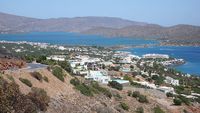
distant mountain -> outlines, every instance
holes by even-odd
[[[196,26],[186,25],[178,25],[170,27],[163,27],[158,25],[148,24],[149,25],[141,26],[137,25],[125,27],[120,29],[106,28],[100,27],[92,29],[83,32],[81,33],[88,34],[92,34],[103,35],[112,37],[116,37],[116,36],[120,37],[124,37],[147,38],[157,38],[162,39],[179,40],[185,40],[189,39],[194,40],[200,40],[200,27]]]
[[[102,35],[114,37],[116,36],[125,37],[151,38],[168,39],[195,39],[199,40],[200,38],[200,26],[184,25],[178,25],[170,27],[165,27],[158,25],[154,24],[150,24],[142,22],[137,22],[118,18],[108,17],[87,17],[65,18],[61,18],[41,19],[31,18],[13,15],[10,14],[0,13],[0,33],[13,33],[34,32],[75,32],[79,33],[88,34]]]
[[[108,17],[86,17],[66,18],[60,18],[44,19],[40,19],[28,18],[20,16],[10,15],[11,14],[0,13],[0,32],[3,33],[8,32],[6,33],[15,32],[23,32],[42,31],[55,31],[74,32],[80,32],[94,28],[99,27],[118,28],[122,28],[127,26],[136,25],[142,25],[140,26],[146,25],[146,23],[138,22],[131,21],[118,18]]]

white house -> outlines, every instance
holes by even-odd
[[[175,92],[174,93],[174,88],[172,87],[161,86],[156,89],[159,90],[165,93],[169,93],[170,92],[174,94]]]
[[[165,80],[164,81],[169,84],[171,84],[175,86],[179,86],[179,80],[174,79],[168,76],[167,76]]]
[[[48,60],[53,59],[51,60],[61,61],[65,61],[65,58],[67,58],[63,55],[54,55],[47,57]]]
[[[88,71],[87,75],[84,77],[87,79],[91,79],[100,83],[104,84],[108,84],[109,80],[110,82],[111,80],[110,76],[107,75],[107,72],[103,71],[90,71],[92,70]]]

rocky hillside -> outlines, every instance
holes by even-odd
[[[193,109],[185,106],[172,106],[166,101],[166,97],[159,98],[160,92],[154,92],[158,97],[152,96],[149,90],[143,90],[139,89],[141,94],[147,96],[148,101],[142,101],[127,95],[131,88],[125,88],[121,91],[111,88],[107,86],[101,86],[104,90],[106,89],[111,92],[112,96],[107,96],[103,93],[93,93],[93,96],[89,96],[83,95],[89,92],[80,92],[70,81],[75,78],[73,77],[63,70],[65,76],[64,81],[59,80],[57,77],[52,74],[52,72],[47,69],[41,69],[36,72],[30,72],[25,70],[15,71],[5,71],[4,75],[0,75],[0,79],[4,79],[10,83],[13,81],[18,85],[20,90],[22,94],[30,96],[33,88],[39,88],[44,90],[50,98],[47,108],[48,109],[43,112],[50,113],[106,113],[132,113],[137,111],[141,111],[141,109],[146,113],[153,113],[157,108],[157,110],[161,109],[167,113],[179,113],[185,109],[192,112]],[[81,81],[85,80],[82,78],[77,78]],[[95,89],[89,89],[95,92]],[[2,86],[0,83],[0,90]],[[0,103],[2,104],[3,99]],[[32,102],[37,102],[36,100]],[[40,106],[41,103],[38,102]],[[2,97],[1,93],[0,97]],[[102,88],[98,88],[101,89],[102,91]],[[44,104],[41,105],[45,106]]]
[[[179,25],[168,27],[164,27],[159,25],[140,22],[131,21],[118,18],[104,17],[87,17],[65,18],[60,18],[42,19],[38,19],[19,16],[2,13],[0,13],[0,33],[13,33],[34,32],[76,32],[85,34],[89,34],[102,35],[114,37],[118,36],[122,37],[149,38],[169,39],[178,40],[199,40],[200,38],[200,27],[198,26],[186,25]]]

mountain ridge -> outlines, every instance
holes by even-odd
[[[72,32],[85,34],[100,35],[108,36],[113,37],[121,37],[154,38],[165,39],[182,40],[186,40],[190,39],[199,40],[200,38],[200,26],[188,25],[180,24],[173,26],[167,27],[156,24],[151,24],[143,22],[138,22],[119,18],[113,17],[101,17],[89,16],[85,17],[65,18],[55,18],[43,19],[31,18],[22,16],[18,16],[10,14],[2,13],[0,11],[0,32],[1,34],[10,33],[16,33],[37,32]]]

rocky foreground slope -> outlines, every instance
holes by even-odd
[[[12,71],[7,71],[3,74],[5,75],[0,75],[1,76],[6,80],[10,82],[15,80],[15,83],[19,85],[19,87],[20,91],[24,94],[29,94],[31,91],[31,87],[41,88],[45,90],[50,98],[50,102],[48,104],[47,111],[44,112],[49,113],[126,113],[124,112],[131,113],[135,113],[138,108],[143,107],[145,113],[153,113],[156,106],[158,106],[162,109],[167,113],[177,113],[181,112],[185,109],[190,112],[196,113],[199,112],[194,110],[197,110],[186,106],[177,106],[169,105],[168,101],[165,101],[166,97],[162,98],[158,98],[153,96],[145,90],[140,90],[142,94],[146,95],[149,101],[149,103],[141,103],[136,99],[127,95],[128,90],[134,90],[129,88],[124,88],[124,90],[120,91],[110,88],[107,86],[103,86],[101,87],[106,87],[111,92],[113,96],[110,98],[101,93],[96,94],[92,96],[86,96],[82,94],[76,89],[74,87],[70,82],[70,80],[74,78],[66,72],[64,72],[66,76],[63,83],[62,81],[61,81],[52,74],[52,72],[47,69],[41,69],[36,72],[39,73],[43,76],[45,76],[48,78],[48,82],[44,81],[39,81],[38,79],[34,78],[32,72],[26,71],[28,70]],[[32,87],[28,86],[20,81],[20,78],[28,79],[31,83],[31,86]],[[121,103],[125,103],[129,106],[129,110],[124,110],[121,105]],[[85,79],[79,78],[82,82]]]

